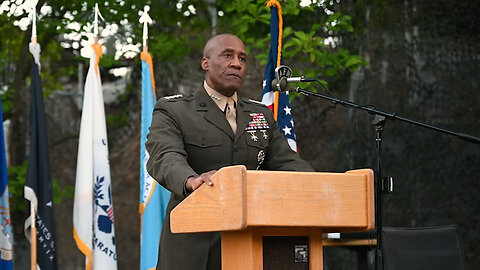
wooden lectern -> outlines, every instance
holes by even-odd
[[[216,231],[221,231],[222,261],[222,269],[263,269],[263,259],[262,240],[264,236],[307,236],[309,244],[308,256],[310,269],[323,269],[322,248],[322,233],[332,231],[338,232],[370,230],[374,228],[374,194],[373,171],[369,169],[354,170],[343,173],[283,172],[277,171],[247,171],[244,166],[224,167],[212,176],[213,186],[203,185],[172,210],[170,220],[172,233],[186,233]]]

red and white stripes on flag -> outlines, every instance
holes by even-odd
[[[281,6],[279,2],[275,0],[271,0],[266,3],[267,7],[270,7],[271,18],[270,23],[270,29],[271,39],[268,60],[265,70],[264,76],[262,98],[262,103],[269,107],[273,112],[279,128],[282,132],[292,150],[297,151],[296,136],[294,132],[294,123],[292,115],[288,92],[280,93],[272,90],[271,83],[274,78],[275,68],[281,65],[282,61],[282,40],[283,24]]]

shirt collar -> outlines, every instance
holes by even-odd
[[[205,80],[204,82],[204,88],[207,93],[222,111],[226,108],[228,97],[227,97],[214,89],[207,84]],[[235,93],[229,98],[232,98],[237,104],[237,92],[233,92]]]

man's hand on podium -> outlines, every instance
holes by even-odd
[[[205,183],[210,186],[213,186],[213,183],[210,178],[213,174],[215,174],[217,170],[211,170],[211,171],[203,173],[199,176],[195,177],[189,177],[185,183],[185,187],[188,192],[192,192]]]

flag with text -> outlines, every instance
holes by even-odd
[[[5,140],[3,128],[3,116],[1,100],[0,98],[0,125],[1,123],[0,132],[0,179],[0,269],[5,270],[13,270],[13,238],[10,214],[9,199],[8,185],[7,172],[6,160],[5,145]]]
[[[30,43],[30,51],[33,57],[32,63],[31,84],[30,113],[30,138],[27,175],[24,190],[24,197],[29,202],[26,207],[27,213],[27,218],[24,225],[26,237],[30,240],[31,221],[30,218],[30,204],[34,204],[35,214],[35,222],[37,233],[37,267],[42,270],[58,269],[57,265],[54,212],[52,182],[51,176],[45,115],[43,93],[42,85],[40,75],[40,45],[37,43]]]
[[[76,177],[73,216],[73,227],[74,238],[78,248],[86,257],[86,269],[101,270],[117,269],[116,244],[115,237],[113,207],[106,125],[102,88],[98,64],[100,58],[102,54],[102,48],[101,44],[94,44],[85,86],[79,140]]]
[[[155,99],[152,57],[148,52],[141,52],[142,68],[142,90],[141,131],[140,154],[140,212],[142,220],[141,231],[141,249],[140,270],[146,270],[155,269],[158,261],[158,249],[161,231],[166,209],[170,196],[170,192],[157,183],[149,174],[146,169],[146,165],[149,155],[145,147],[146,139],[151,122]]]

